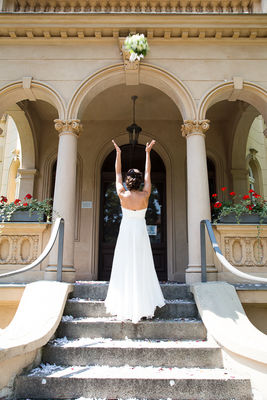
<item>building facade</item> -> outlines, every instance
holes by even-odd
[[[120,210],[114,189],[114,165],[115,155],[111,140],[115,139],[122,148],[124,171],[129,167],[144,168],[144,144],[153,138],[157,141],[152,156],[152,176],[153,188],[147,221],[159,279],[192,282],[200,279],[200,245],[199,224],[202,219],[210,218],[210,194],[225,186],[227,190],[243,194],[253,188],[267,199],[267,10],[266,1],[164,1],[104,0],[94,1],[11,0],[1,2],[0,25],[0,89],[2,194],[12,199],[30,193],[38,199],[53,197],[54,211],[65,219],[64,264],[64,280],[108,280],[119,223]],[[135,33],[144,33],[151,49],[145,59],[130,63],[122,47],[125,37]],[[142,127],[137,146],[130,145],[127,129],[133,120],[132,96],[137,96],[135,112],[136,122]],[[42,267],[42,276],[48,279],[54,277],[56,266],[56,252],[52,252],[48,261]],[[209,279],[217,279],[218,269],[208,248]],[[261,271],[267,273],[267,262],[262,267]]]

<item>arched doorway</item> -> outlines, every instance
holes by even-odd
[[[103,164],[101,172],[100,220],[99,239],[99,256],[98,279],[103,280],[109,280],[110,276],[115,246],[122,214],[118,197],[116,193],[114,167],[116,154],[113,150],[106,158]],[[161,158],[156,152],[152,150],[151,155],[152,171],[151,175],[152,181],[152,190],[146,216],[146,222],[151,243],[155,266],[159,280],[167,280],[167,248],[166,225],[166,172],[164,164]],[[125,145],[121,146],[122,152],[122,169],[123,173],[133,167],[137,168],[144,172],[145,158],[145,146],[141,145]]]

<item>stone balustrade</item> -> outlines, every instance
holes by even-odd
[[[216,239],[223,254],[229,262],[243,272],[262,277],[267,277],[267,225],[262,225],[258,227],[257,225],[253,225],[233,224],[235,225],[218,224],[213,227]],[[236,278],[231,274],[224,270],[218,261],[215,262],[218,272],[218,280],[225,280],[229,282],[233,282],[240,281],[240,278]]]
[[[51,224],[41,223],[15,223],[6,223],[1,227],[0,246],[0,274],[3,273],[19,269],[31,263],[40,255],[48,241],[50,234]],[[5,282],[9,281],[16,282],[20,282],[33,281],[39,279],[43,279],[43,271],[49,261],[44,261],[41,265],[30,271],[24,274],[16,275],[10,278],[5,278],[1,279],[1,282]]]
[[[263,12],[263,4],[265,0],[261,2],[254,0],[10,0],[8,1],[3,1],[3,6],[1,10],[22,13],[28,12],[41,13],[116,13],[205,13],[255,13]]]

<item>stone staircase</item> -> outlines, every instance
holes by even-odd
[[[67,303],[62,321],[57,331],[57,338],[48,343],[43,349],[42,364],[37,368],[17,378],[15,397],[19,399],[75,399],[79,398],[112,399],[177,399],[181,400],[210,399],[245,400],[253,398],[250,381],[243,377],[234,375],[223,368],[221,349],[214,343],[207,339],[205,327],[199,318],[195,303],[187,285],[181,284],[160,284],[167,303],[165,307],[157,310],[153,320],[144,320],[137,324],[116,321],[116,318],[106,315],[103,301],[106,296],[108,284],[104,282],[87,282],[89,283],[76,284],[72,296]]]

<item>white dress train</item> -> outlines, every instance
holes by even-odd
[[[137,211],[122,208],[123,215],[117,240],[114,256],[109,286],[105,304],[107,312],[121,320],[131,319],[133,323],[137,323],[142,317],[152,318],[154,314],[156,307],[163,307],[165,302],[155,270],[152,252],[145,219],[146,209],[137,210]]]

